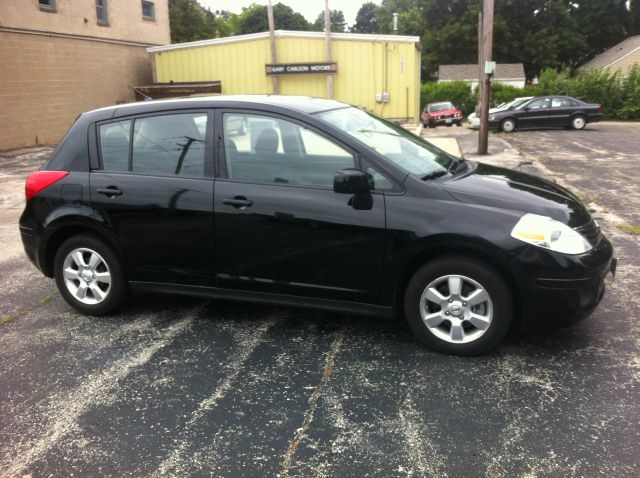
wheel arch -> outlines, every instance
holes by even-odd
[[[105,232],[94,222],[84,217],[67,217],[64,221],[58,220],[55,224],[49,225],[52,229],[43,245],[40,252],[41,256],[41,262],[44,275],[50,278],[54,276],[54,261],[57,250],[65,241],[71,237],[81,234],[90,234],[95,236],[107,244],[112,249],[123,265],[126,265],[122,251],[115,242],[111,240]]]
[[[510,330],[519,330],[521,322],[522,303],[516,277],[510,272],[508,264],[498,253],[490,248],[480,247],[467,243],[453,243],[449,245],[441,245],[425,248],[410,255],[397,272],[397,280],[394,288],[393,299],[393,306],[397,316],[402,313],[404,297],[409,282],[418,269],[431,260],[444,257],[468,258],[486,264],[496,270],[504,281],[511,293],[513,305],[513,319]]]

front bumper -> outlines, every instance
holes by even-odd
[[[595,248],[584,254],[572,256],[549,251],[533,246],[522,253],[514,263],[520,291],[521,331],[528,332],[544,329],[563,327],[588,317],[596,308],[602,299],[605,291],[605,279],[609,273],[615,274],[617,259],[613,257],[613,248],[607,238],[602,236]]]

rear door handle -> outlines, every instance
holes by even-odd
[[[252,206],[253,202],[245,197],[241,196],[237,196],[233,198],[227,198],[223,199],[223,204],[232,206],[238,209],[242,209],[243,208]]]
[[[98,194],[102,194],[111,197],[119,196],[123,194],[122,190],[116,187],[112,186],[105,188],[98,188],[97,191]]]

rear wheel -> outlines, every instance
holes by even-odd
[[[580,130],[585,128],[586,124],[586,120],[584,116],[580,115],[577,115],[573,117],[571,121],[571,125],[572,129],[576,130]]]
[[[57,286],[62,296],[68,304],[80,312],[90,315],[104,315],[114,311],[123,304],[129,293],[128,285],[124,277],[123,270],[119,260],[112,250],[102,241],[91,235],[82,234],[70,238],[63,243],[56,253],[54,261],[54,273]]]
[[[501,127],[504,132],[509,133],[514,131],[516,126],[515,120],[509,118],[507,119],[506,119],[502,122]]]
[[[468,258],[456,257],[447,257],[428,262],[415,273],[406,290],[404,306],[407,320],[409,325],[418,339],[434,350],[445,353],[459,355],[478,355],[490,350],[501,342],[509,330],[512,319],[512,300],[510,291],[498,272],[486,264]]]

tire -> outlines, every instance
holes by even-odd
[[[508,133],[512,132],[515,130],[516,126],[515,120],[510,118],[506,118],[508,119],[503,120],[501,124],[501,128],[503,132]]]
[[[57,287],[65,301],[72,307],[83,314],[97,316],[105,315],[115,311],[124,303],[129,294],[129,288],[123,270],[121,262],[109,246],[95,236],[87,234],[81,234],[68,239],[57,249],[54,261],[54,273]]]
[[[498,272],[487,264],[465,257],[443,257],[431,261],[419,268],[411,279],[405,292],[404,309],[407,322],[417,338],[431,349],[446,354],[469,356],[480,355],[494,348],[503,340],[510,328],[513,317],[513,304],[510,290]],[[479,294],[473,307],[469,301],[475,294]],[[455,292],[458,283],[461,292]]]
[[[575,115],[571,120],[571,128],[575,130],[581,130],[585,128],[586,124],[586,120],[584,116],[582,115]]]

